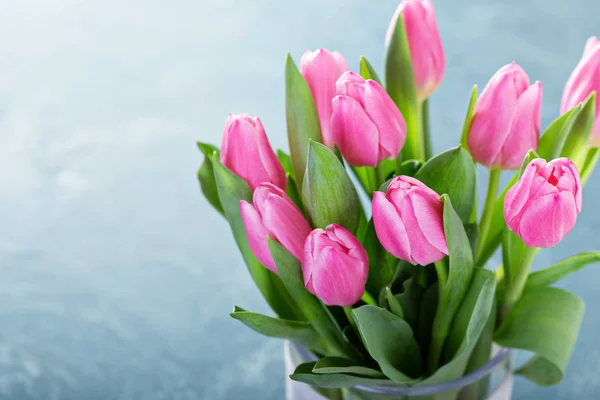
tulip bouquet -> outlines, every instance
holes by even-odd
[[[231,316],[263,335],[286,339],[307,348],[314,358],[299,366],[290,378],[309,384],[327,398],[391,398],[363,388],[427,387],[456,380],[476,371],[489,360],[493,346],[531,351],[531,359],[514,371],[540,385],[552,385],[561,381],[575,343],[585,307],[577,296],[552,285],[566,275],[600,259],[600,251],[574,255],[554,265],[530,274],[531,263],[540,249],[555,246],[571,231],[582,208],[582,189],[596,163],[600,144],[600,117],[595,90],[600,89],[600,42],[594,37],[587,42],[583,56],[565,85],[560,114],[540,135],[541,82],[531,83],[526,73],[515,61],[498,69],[479,96],[475,86],[471,93],[459,146],[432,156],[427,99],[442,81],[445,59],[433,7],[429,0],[403,0],[392,20],[386,40],[385,87],[370,63],[362,56],[357,72],[351,72],[340,54],[322,49],[302,55],[299,70],[288,54],[285,66],[286,115],[290,152],[272,150],[260,119],[234,114],[226,119],[221,148],[199,142],[205,158],[198,172],[201,189],[210,203],[226,218],[252,278],[276,315],[272,317],[236,308]],[[485,383],[441,395],[440,399],[484,399],[488,394]],[[477,205],[476,163],[489,169],[489,183],[481,212]],[[512,179],[502,191],[499,186],[501,171],[515,171]],[[501,247],[502,265],[491,265],[490,258]]]

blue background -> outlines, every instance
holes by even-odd
[[[302,2],[274,0],[170,0],[18,0],[0,4],[0,399],[80,400],[135,399],[283,399],[284,383],[281,342],[259,336],[227,316],[235,304],[257,311],[267,311],[238,254],[226,224],[202,197],[194,174],[202,159],[194,140],[219,143],[225,116],[230,112],[260,115],[274,146],[286,148],[283,90],[283,60],[288,50],[297,61],[304,50],[324,47],[341,51],[354,70],[363,54],[381,71],[385,31],[397,1],[306,0]],[[544,82],[543,127],[556,117],[563,84],[580,56],[587,36],[600,34],[600,2],[593,0],[554,1],[540,0],[456,0],[435,2],[448,63],[443,84],[431,99],[436,152],[456,145],[472,84],[483,85],[499,66],[516,59],[533,79]],[[562,385],[543,389],[517,378],[515,399],[599,399],[600,350],[596,342],[600,328],[600,270],[595,265],[561,283],[585,299],[587,311],[576,350]],[[576,252],[600,248],[600,173],[596,170],[584,192],[584,206],[575,230],[557,247],[540,253],[534,267],[543,267]],[[483,184],[488,175],[480,170]]]

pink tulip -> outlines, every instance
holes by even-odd
[[[406,32],[417,94],[419,101],[426,100],[437,88],[442,80],[445,69],[445,57],[437,22],[434,8],[430,0],[403,0],[399,5],[390,23],[386,38],[386,45],[389,45],[398,17],[401,13],[404,19]]]
[[[308,291],[323,301],[326,305],[351,306],[362,297],[368,274],[369,261],[366,251],[359,241],[346,229],[336,224],[331,224],[324,229],[316,229],[312,231],[306,240],[304,247],[304,256],[302,267],[305,285]]]
[[[268,247],[267,236],[269,236],[278,242],[300,261],[302,259],[304,242],[311,230],[310,226],[298,208],[283,190],[270,183],[261,183],[253,193],[253,205],[240,200],[240,209],[250,248],[261,264],[277,274],[276,266]]]
[[[386,159],[392,159],[397,157],[404,143],[406,136],[406,124],[400,112],[390,97],[378,83],[372,80],[365,80],[359,75],[352,72],[346,72],[336,81],[336,91],[338,95],[332,101],[331,133],[334,141],[344,157],[351,164],[357,166],[370,166],[375,167],[379,161]]]
[[[288,186],[284,169],[273,150],[268,140],[262,124],[258,117],[252,118],[245,114],[234,115],[230,114],[226,120],[223,135],[220,156],[221,163],[246,181],[253,190],[261,183],[268,182],[284,189]]]
[[[560,158],[547,162],[539,157],[529,163],[517,183],[507,192],[504,202],[504,215],[507,227],[522,239],[528,247],[551,247],[555,245],[567,235],[575,225],[576,219],[582,207],[582,197],[580,175],[574,163],[566,158]]]
[[[372,208],[373,218],[376,234],[383,247],[394,256],[413,264],[425,265],[442,260],[448,252],[443,223],[443,205],[438,194],[414,178],[406,176],[398,176],[391,181],[385,193],[381,192],[374,192]]]
[[[499,69],[490,80],[476,103],[468,138],[468,146],[471,154],[477,162],[490,168],[515,170],[520,168],[523,159],[530,149],[537,150],[539,141],[542,95],[542,86],[539,81],[530,86],[529,79],[524,70],[514,62]]]
[[[585,100],[594,91],[596,92],[595,109],[595,114],[596,118],[590,138],[589,145],[596,147],[600,147],[600,41],[595,37],[591,37],[587,41],[582,58],[571,74],[567,82],[563,92],[560,111],[563,113],[573,108]]]
[[[324,49],[320,49],[314,52],[308,51],[305,52],[300,61],[300,71],[307,82],[312,93],[318,113],[321,127],[322,141],[328,148],[333,148],[333,139],[330,132],[330,121],[332,110],[332,100],[336,94],[336,81],[344,72],[348,71],[348,67],[344,59],[341,54],[335,51],[332,53]]]

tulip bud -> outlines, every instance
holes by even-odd
[[[322,142],[330,148],[333,148],[333,139],[330,132],[330,122],[332,110],[332,100],[336,94],[336,81],[344,72],[348,71],[348,67],[342,55],[337,52],[330,52],[324,49],[320,49],[314,52],[308,51],[305,52],[300,61],[300,72],[307,82],[313,96],[318,114],[321,128]]]
[[[375,167],[379,161],[396,158],[405,141],[406,135],[406,124],[400,112],[390,97],[378,83],[372,80],[365,80],[359,75],[352,72],[346,72],[336,81],[336,91],[337,95],[332,102],[331,132],[334,141],[347,161],[353,166],[368,166]]]
[[[417,98],[421,102],[430,96],[437,88],[441,82],[445,69],[445,57],[437,22],[434,7],[430,0],[403,0],[399,5],[390,23],[386,37],[386,47],[390,43],[399,15],[403,16],[415,83]]]
[[[283,189],[287,188],[287,181],[284,169],[273,150],[269,142],[262,124],[258,117],[252,118],[245,114],[234,115],[230,114],[226,120],[223,134],[220,158],[222,164],[246,181],[253,190],[261,183],[268,182]]]
[[[507,193],[504,202],[504,216],[507,227],[523,240],[528,247],[551,247],[555,245],[567,235],[575,225],[576,219],[582,207],[582,197],[580,175],[574,163],[566,158],[560,158],[547,162],[540,157],[531,161],[525,168],[521,177]]]
[[[316,296],[328,306],[350,306],[357,302],[363,295],[366,281],[368,276],[368,257],[366,251],[359,241],[346,229],[336,224],[331,224],[324,229],[316,229],[311,232],[306,240],[304,247],[304,258],[302,264],[302,269],[305,285],[308,291]]]
[[[377,236],[383,247],[394,256],[413,264],[425,265],[442,260],[449,253],[444,231],[443,216],[443,205],[438,194],[418,180],[407,176],[398,176],[393,179],[385,192],[375,192],[372,206],[373,220]]]
[[[467,141],[470,152],[475,161],[490,168],[515,170],[520,168],[523,159],[530,149],[537,150],[539,141],[542,95],[542,86],[539,81],[530,86],[529,78],[523,69],[514,62],[499,69],[490,80],[478,100],[475,107]]]
[[[563,92],[560,111],[564,113],[585,101],[592,91],[596,92],[595,122],[590,137],[589,142],[590,146],[596,147],[600,147],[600,41],[595,37],[591,37],[587,41],[582,58],[571,74],[567,82]]]
[[[292,254],[297,260],[302,260],[304,242],[311,230],[310,226],[298,208],[283,190],[269,183],[261,183],[253,193],[253,205],[240,200],[240,209],[250,248],[261,264],[277,274],[276,266],[268,247],[267,236],[271,237],[278,242]]]

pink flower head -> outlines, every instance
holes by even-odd
[[[368,274],[368,257],[366,251],[359,241],[347,229],[335,224],[331,224],[324,229],[316,229],[312,231],[306,240],[304,248],[304,256],[302,267],[305,285],[308,291],[316,296],[327,305],[350,306],[357,302],[362,297]]]
[[[403,0],[399,5],[390,23],[386,37],[386,46],[390,43],[399,15],[403,16],[409,48],[418,100],[423,101],[432,94],[441,83],[445,69],[445,57],[437,22],[434,7],[430,0]]]
[[[261,183],[253,193],[253,205],[240,200],[240,209],[250,248],[261,264],[277,274],[277,269],[268,246],[267,237],[269,236],[278,242],[300,261],[302,259],[304,242],[311,230],[310,226],[298,208],[283,190],[270,183]]]
[[[258,117],[252,118],[245,114],[229,114],[225,124],[220,155],[220,162],[226,167],[245,180],[253,190],[261,183],[268,182],[284,189],[288,186],[284,169],[273,150],[269,142],[262,124]]]
[[[406,124],[400,112],[390,97],[378,83],[372,80],[365,80],[358,74],[351,72],[345,72],[338,80],[336,84],[336,91],[337,95],[332,102],[331,132],[334,141],[347,161],[351,164],[357,166],[370,166],[375,167],[380,160],[396,158],[405,142],[406,134]]]
[[[383,247],[390,253],[396,257],[414,264],[426,265],[443,259],[448,252],[443,223],[443,205],[438,194],[418,180],[407,176],[398,176],[391,181],[385,193],[381,192],[374,192],[372,208],[374,224],[377,236]]]
[[[542,95],[542,86],[539,81],[530,86],[528,76],[520,66],[513,62],[499,69],[490,80],[476,103],[468,138],[468,144],[469,150],[475,161],[490,168],[515,170],[520,168],[523,159],[530,149],[537,150],[539,141]]]
[[[332,100],[336,94],[336,81],[344,72],[348,71],[348,67],[342,55],[337,52],[330,52],[324,49],[319,49],[315,51],[306,51],[300,61],[300,71],[307,82],[312,93],[314,99],[320,122],[322,138],[323,144],[333,149],[333,140],[330,130],[330,122],[332,111]]]
[[[555,245],[567,235],[575,225],[576,219],[582,207],[582,197],[580,175],[574,163],[566,158],[560,158],[547,162],[539,157],[528,164],[519,180],[506,194],[504,204],[504,215],[507,226],[530,247],[551,247]]]
[[[600,147],[600,42],[597,37],[592,37],[587,40],[582,58],[574,69],[567,82],[563,92],[560,111],[564,113],[573,108],[585,100],[592,92],[596,92],[595,107],[595,121],[589,142],[590,146],[596,147]]]

